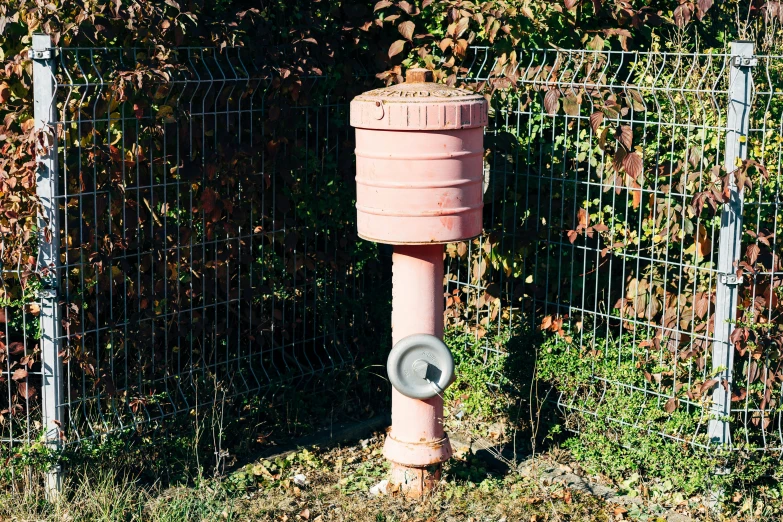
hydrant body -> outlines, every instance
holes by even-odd
[[[432,338],[431,349],[421,348],[422,357],[395,357],[394,361],[413,361],[411,368],[387,368],[401,373],[392,382],[405,383],[407,379],[427,379],[435,390],[429,398],[407,392],[414,387],[394,387],[392,394],[392,426],[384,447],[384,454],[392,463],[392,482],[406,494],[417,496],[431,489],[439,480],[442,463],[451,456],[451,447],[443,428],[443,379],[435,383],[438,368],[429,368],[428,362],[443,360],[432,356],[436,344],[442,347],[444,302],[443,243],[465,240],[479,235],[482,231],[483,129],[487,122],[487,102],[483,97],[469,91],[432,83],[430,70],[411,69],[406,76],[406,83],[366,92],[351,102],[350,123],[356,128],[357,194],[357,228],[361,238],[394,245],[392,323],[393,351],[410,348],[411,340]]]
[[[368,240],[390,244],[414,244],[447,243],[477,236],[482,230],[483,128],[487,122],[487,103],[483,97],[469,91],[428,83],[407,83],[368,92],[357,97],[351,103],[351,125],[356,128],[357,194],[357,225],[359,235]]]

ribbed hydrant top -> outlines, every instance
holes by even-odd
[[[487,126],[487,102],[484,97],[471,91],[431,82],[433,78],[432,71],[425,69],[408,69],[405,83],[372,90],[359,95],[350,104],[350,124],[354,127],[370,129],[397,130],[450,130]]]

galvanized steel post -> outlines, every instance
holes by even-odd
[[[733,175],[729,175],[729,199],[722,207],[718,248],[718,274],[714,328],[714,339],[712,355],[712,369],[718,382],[713,390],[711,416],[708,427],[708,435],[711,443],[724,446],[730,443],[731,388],[734,351],[730,338],[733,330],[737,309],[737,289],[740,279],[736,274],[738,262],[741,256],[743,194]],[[731,43],[731,58],[729,74],[728,107],[724,164],[727,173],[732,173],[747,156],[747,140],[749,129],[749,119],[753,88],[752,69],[755,64],[753,42],[740,41]]]
[[[53,126],[56,121],[55,78],[55,50],[48,35],[34,35],[30,55],[33,62],[34,112],[35,128],[43,138],[37,149],[37,194],[40,205],[38,221],[38,249],[37,268],[41,274],[42,284],[39,294],[40,303],[42,404],[43,429],[46,443],[53,452],[60,450],[60,437],[63,414],[63,373],[60,349],[62,326],[58,290],[60,255],[60,241],[58,217],[58,175],[57,133]],[[55,464],[47,473],[46,488],[48,497],[55,497],[61,489],[61,467]]]

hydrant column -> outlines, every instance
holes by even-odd
[[[392,463],[392,483],[399,485],[404,492],[413,496],[419,496],[433,487],[440,478],[442,463],[450,458],[452,450],[443,426],[443,398],[439,395],[423,400],[410,398],[392,388],[392,428],[386,439],[384,454]],[[442,244],[426,245],[398,245],[394,246],[393,263],[392,339],[394,344],[411,335],[424,333],[442,339],[444,305],[443,286],[444,268]]]

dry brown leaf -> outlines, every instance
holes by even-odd
[[[447,38],[443,38],[439,44],[439,48],[440,48],[442,52],[444,52],[453,45],[453,41],[451,38],[445,37]]]
[[[30,399],[34,396],[37,391],[35,387],[29,385],[25,382],[20,382],[17,386],[17,392],[20,397],[26,399]]]
[[[577,215],[578,221],[578,225],[583,228],[587,227],[589,223],[589,216],[587,210],[583,208],[580,208]]]
[[[632,205],[634,209],[638,209],[640,205],[642,197],[642,191],[640,190],[633,190],[632,193]]]
[[[551,315],[547,315],[542,321],[540,328],[542,330],[546,330],[551,326],[552,322],[552,317]]]
[[[697,258],[703,258],[710,254],[712,247],[712,243],[709,238],[707,232],[706,228],[700,223],[698,227],[697,250]]]
[[[35,122],[34,118],[30,118],[21,123],[21,129],[24,133],[28,133],[29,132],[34,128]]]
[[[8,84],[4,82],[0,82],[0,104],[3,104],[10,100],[10,90]]]
[[[408,41],[412,41],[413,34],[415,29],[415,24],[411,21],[406,21],[399,24],[398,29],[399,33]]]
[[[454,52],[457,57],[461,58],[465,56],[467,51],[468,45],[467,40],[463,39],[458,39],[456,44],[454,48]]]
[[[756,244],[752,244],[747,247],[746,251],[746,255],[748,258],[750,265],[754,265],[760,253],[760,247]]]
[[[402,52],[406,43],[406,40],[397,40],[390,46],[388,54],[390,58]]]

